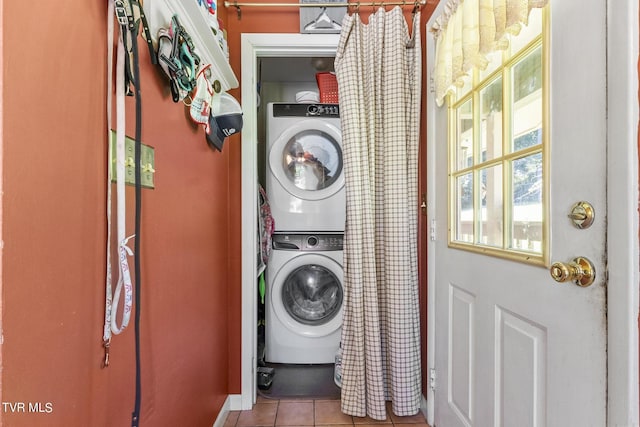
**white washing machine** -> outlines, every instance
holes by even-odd
[[[342,142],[340,127],[339,105],[335,104],[308,104],[268,103],[267,123],[267,148],[266,159],[267,163],[265,187],[269,201],[276,231],[299,231],[303,232],[316,231],[344,232],[345,224],[345,199]]]
[[[273,249],[266,273],[265,326],[265,361],[272,363],[305,364],[320,364],[333,363],[341,338],[343,310],[343,235],[324,233],[274,233],[273,238]]]

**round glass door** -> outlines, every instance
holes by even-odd
[[[341,310],[343,299],[343,291],[339,278],[329,269],[320,265],[310,264],[298,267],[288,275],[283,284],[281,294],[283,305],[288,314],[298,322],[307,325],[316,326],[325,324],[333,319]]]
[[[300,122],[286,129],[273,144],[269,154],[269,166],[273,174],[281,185],[292,195],[301,199],[310,200],[320,200],[331,196],[338,192],[344,185],[343,167],[343,156],[341,146],[341,136],[339,130],[333,125],[316,119]]]
[[[285,172],[285,176],[295,187],[305,191],[317,191],[330,187],[337,179],[342,171],[342,154],[340,146],[327,133],[317,130],[307,130],[297,134],[288,141],[284,148],[282,155],[282,164]]]

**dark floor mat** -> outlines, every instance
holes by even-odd
[[[274,369],[274,373],[271,387],[267,390],[259,390],[260,394],[268,398],[278,399],[289,398],[317,398],[340,399],[340,388],[335,385],[334,378],[334,364],[309,365],[287,364],[275,364],[267,363],[266,366]]]

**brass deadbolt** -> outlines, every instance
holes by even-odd
[[[593,223],[595,216],[594,207],[588,202],[584,201],[580,201],[573,205],[571,212],[568,216],[571,220],[575,227],[581,229],[585,229],[590,227]]]
[[[591,262],[591,261],[583,257],[577,257],[572,260],[572,262],[568,263],[557,262],[553,263],[550,269],[550,273],[554,280],[558,282],[565,282],[572,281],[577,285],[583,287],[589,286],[594,282],[596,273],[595,268]]]

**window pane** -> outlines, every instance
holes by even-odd
[[[512,230],[512,248],[515,249],[539,253],[542,253],[542,221],[543,217],[542,192],[543,187],[542,154],[538,153],[512,161],[512,167]]]
[[[530,12],[527,26],[522,26],[520,33],[516,36],[511,36],[510,44],[511,52],[516,53],[522,49],[542,32],[542,9],[534,8]]]
[[[532,145],[541,144],[541,132],[531,133],[542,128],[542,90],[541,49],[537,48],[513,66],[512,74],[513,84],[512,125],[514,138],[512,150],[517,151]]]
[[[546,262],[547,241],[543,241],[549,229],[546,222],[547,207],[542,204],[548,201],[545,190],[543,165],[547,164],[545,141],[548,103],[547,92],[543,79],[548,65],[543,34],[548,8],[530,10],[527,24],[521,27],[518,36],[509,36],[509,44],[505,50],[498,50],[487,55],[488,64],[485,69],[475,69],[464,80],[464,87],[456,87],[454,96],[450,97],[448,114],[449,144],[450,226],[449,243],[457,242],[459,248],[537,264]]]
[[[472,100],[470,99],[457,109],[456,118],[457,116],[457,133],[456,166],[456,170],[464,169],[473,165],[473,125]]]
[[[502,51],[498,50],[492,52],[487,55],[487,59],[489,63],[485,70],[480,70],[480,81],[484,80],[488,76],[496,70],[502,65]]]
[[[538,128],[519,136],[514,139],[514,151],[521,150],[533,146],[542,144],[542,129]]]
[[[486,245],[503,248],[503,200],[502,185],[503,181],[502,174],[502,166],[498,165],[480,170],[480,177],[481,185],[479,189],[479,195],[482,215],[480,224],[479,243]]]
[[[455,91],[455,100],[459,100],[463,98],[469,93],[472,88],[472,80],[471,75],[464,77],[463,82],[464,83],[462,87],[454,87]]]
[[[480,105],[481,129],[480,133],[481,153],[481,161],[490,160],[502,156],[502,81],[502,77],[498,77],[480,92]]]
[[[459,241],[473,243],[473,178],[471,173],[456,177],[456,192],[455,196],[456,206],[456,213],[455,240]]]

